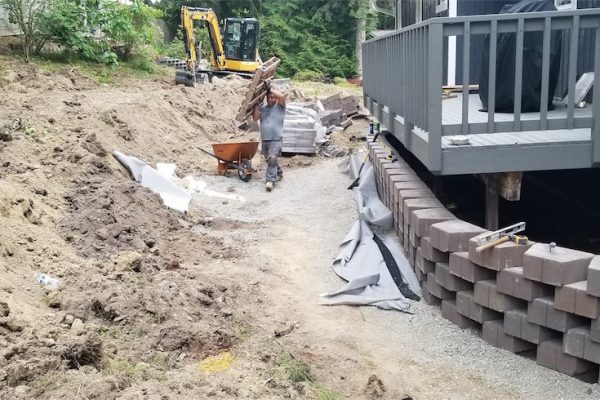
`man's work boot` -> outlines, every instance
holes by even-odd
[[[274,186],[273,182],[269,181],[266,184],[266,190],[270,192],[272,190]]]

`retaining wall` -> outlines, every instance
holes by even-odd
[[[590,372],[597,373],[600,360],[600,257],[590,253],[559,247],[549,248],[548,244],[531,242],[521,246],[508,242],[482,252],[476,252],[476,236],[489,232],[483,228],[458,219],[441,204],[405,161],[384,144],[369,142],[369,154],[375,170],[379,195],[394,216],[394,228],[402,243],[408,259],[423,287],[423,298],[428,304],[440,306],[443,317],[462,328],[479,329],[483,339],[492,345],[516,353],[535,353],[538,364],[572,376]]]

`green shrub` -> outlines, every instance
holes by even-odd
[[[336,85],[344,84],[348,81],[344,78],[340,77],[334,77],[333,82]]]
[[[130,57],[129,64],[132,68],[149,73],[155,73],[157,69],[156,59],[157,55],[155,50],[148,46],[138,48],[132,53]]]
[[[160,12],[138,0],[134,0],[133,4],[125,5],[109,0],[49,0],[49,6],[42,16],[45,34],[48,40],[60,46],[67,54],[74,55],[82,59],[115,66],[119,60],[128,61],[140,53],[145,45],[153,44],[155,33],[153,21],[160,16]]]
[[[294,76],[294,80],[301,81],[319,81],[322,76],[322,74],[318,72],[309,70],[304,70],[297,72]]]

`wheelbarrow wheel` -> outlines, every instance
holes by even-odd
[[[251,161],[247,159],[242,159],[240,163],[240,165],[241,169],[238,169],[238,175],[241,180],[245,182],[247,182],[251,179],[252,175],[251,171],[252,171]]]

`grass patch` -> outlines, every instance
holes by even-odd
[[[296,359],[287,353],[282,353],[280,357],[279,363],[281,367],[286,378],[293,383],[312,382],[313,378],[311,374],[309,366],[303,362]]]
[[[315,400],[341,400],[345,398],[341,395],[333,391],[323,387],[319,385],[315,385],[313,388]]]
[[[159,382],[163,382],[167,380],[166,374],[163,372],[150,369],[148,365],[142,365],[133,363],[128,360],[119,360],[115,361],[110,361],[105,368],[101,369],[104,375],[117,376],[128,378],[132,380],[141,380],[145,381],[150,380],[155,380]]]
[[[156,78],[174,76],[174,70],[163,66],[155,65],[146,61],[134,60],[127,62],[121,62],[115,66],[111,66],[82,60],[62,54],[52,54],[47,56],[34,58],[33,62],[41,68],[53,72],[62,71],[66,69],[76,71],[86,78],[101,84],[113,84],[117,83],[122,79],[134,78],[139,79],[152,79]]]

